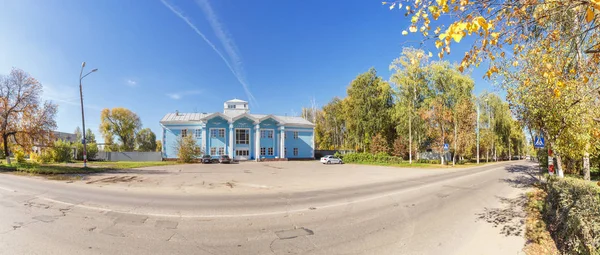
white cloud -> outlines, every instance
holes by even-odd
[[[137,86],[137,81],[131,79],[127,79],[126,82],[127,85],[131,87],[133,87]]]
[[[166,95],[173,99],[177,100],[181,98],[181,95],[176,93],[171,93]]]
[[[166,94],[166,95],[172,99],[177,100],[178,100],[185,96],[192,95],[197,95],[202,93],[202,91],[198,90],[190,90],[192,91],[187,91],[170,93]]]
[[[246,80],[242,61],[237,49],[237,47],[233,39],[226,31],[224,26],[219,21],[217,16],[207,0],[198,0],[197,3],[201,8],[206,16],[214,32],[226,51],[229,57],[229,61],[217,48],[184,14],[175,7],[171,5],[165,0],[160,1],[175,14],[185,22],[216,52],[237,79],[242,86],[250,102],[256,105],[258,105],[255,98],[250,91],[248,82]],[[229,64],[233,61],[233,65]]]

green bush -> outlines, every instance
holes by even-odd
[[[565,254],[600,254],[600,188],[594,183],[572,178],[557,178],[553,176],[549,176],[545,186],[547,194],[544,217],[560,251]]]
[[[334,157],[336,157],[342,159],[343,159],[344,156],[338,152],[337,151],[334,155]]]
[[[179,139],[176,147],[177,151],[178,161],[186,163],[190,163],[195,161],[199,157],[203,154],[201,148],[196,141],[192,136],[187,136]]]
[[[95,159],[98,153],[98,148],[96,143],[89,143],[87,144],[86,145],[86,150],[87,160],[90,160]],[[83,144],[80,142],[74,144],[75,147],[77,151],[76,156],[76,160],[83,160]]]
[[[371,163],[394,164],[398,164],[402,162],[402,159],[398,157],[388,155],[387,153],[379,153],[375,154],[365,153],[350,153],[344,155],[344,162],[349,163]]]
[[[54,143],[54,145],[51,149],[51,155],[52,161],[57,162],[67,162],[71,161],[72,157],[72,151],[71,144],[68,142],[61,140],[59,140]]]
[[[30,157],[31,161],[32,161],[39,164],[44,164],[49,162],[52,161],[52,155],[50,151],[46,150],[42,150],[39,154],[34,152],[30,154]]]
[[[31,152],[29,156],[29,157],[32,162],[36,162],[37,163],[39,159],[39,154],[35,152]]]
[[[431,164],[439,164],[441,163],[439,159],[430,160],[426,159],[420,159],[416,161],[418,162],[416,163]]]
[[[15,158],[18,163],[22,163],[26,162],[25,158],[25,154],[24,151],[19,148],[15,148],[13,151],[13,154]]]

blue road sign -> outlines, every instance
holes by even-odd
[[[444,151],[448,151],[449,149],[449,144],[445,143],[444,146]]]
[[[536,136],[534,140],[534,147],[537,148],[544,148],[545,146],[545,142],[544,138],[540,136]]]

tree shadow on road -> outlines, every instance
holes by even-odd
[[[495,227],[500,228],[500,233],[506,236],[522,236],[526,214],[524,207],[527,200],[525,194],[522,194],[518,197],[514,198],[509,198],[496,196],[500,201],[502,205],[498,208],[485,208],[484,212],[477,214],[478,220],[484,220]],[[511,165],[504,168],[507,172],[507,178],[500,179],[501,182],[504,182],[514,188],[525,189],[529,188],[539,182],[537,175],[539,174],[537,167],[533,166],[515,165]]]
[[[526,198],[524,194],[516,198],[511,198],[497,197],[504,206],[501,208],[485,208],[483,212],[477,214],[479,220],[484,220],[492,225],[496,228],[500,228],[500,233],[506,236],[522,236],[526,214],[523,209],[526,202]]]
[[[507,166],[506,169],[509,174],[510,178],[504,178],[499,181],[508,183],[511,187],[518,188],[528,188],[535,184],[539,180],[535,175],[539,173],[536,167],[530,166],[515,165],[513,166]]]

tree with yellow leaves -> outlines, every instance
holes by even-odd
[[[560,74],[566,66],[577,74],[580,82],[591,80],[596,84],[600,57],[600,26],[597,21],[600,10],[600,0],[487,0],[483,1],[461,0],[437,0],[433,1],[409,0],[401,1],[383,2],[384,5],[389,5],[390,9],[399,8],[405,9],[406,14],[411,20],[411,26],[402,34],[419,33],[427,40],[434,41],[435,46],[439,49],[438,57],[450,54],[452,44],[461,42],[464,37],[473,37],[474,42],[470,50],[465,53],[459,67],[461,71],[470,66],[478,66],[486,61],[490,63],[486,74],[488,78],[502,69],[507,70],[519,66],[519,54],[533,47],[541,46],[550,55],[554,49],[568,49],[565,55],[566,65],[555,69],[546,71],[548,80],[554,84],[564,83]],[[448,25],[442,24],[441,15],[446,15],[442,22],[450,21]]]
[[[140,129],[142,125],[141,121],[137,114],[125,108],[119,107],[111,109],[103,109],[101,112],[101,119],[100,130],[105,140],[105,143],[113,150],[117,147],[113,145],[114,137],[118,138],[120,143],[118,147],[119,151],[133,151],[135,144],[135,135]]]
[[[42,91],[42,87],[41,83],[22,70],[18,69],[13,69],[8,76],[0,76],[0,141],[3,145],[3,150],[8,163],[10,164],[9,147],[9,143],[19,145],[24,152],[29,152],[34,145],[49,145],[51,140],[52,132],[56,127],[56,123],[55,119],[58,107],[50,102],[42,102],[40,98]]]

